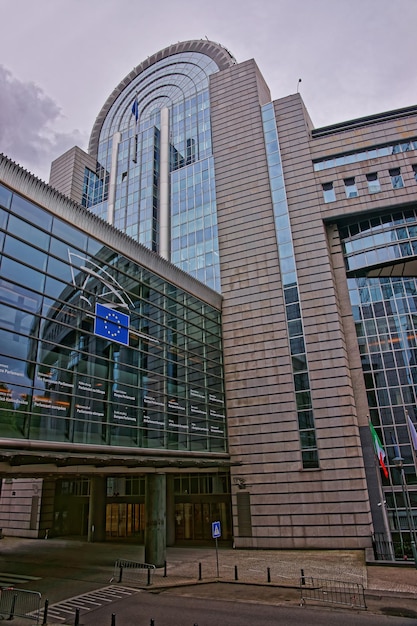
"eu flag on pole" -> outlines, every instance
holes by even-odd
[[[94,334],[101,337],[117,342],[124,345],[129,345],[129,327],[130,319],[129,315],[122,313],[102,304],[96,303],[95,312]]]
[[[132,116],[133,114],[137,123],[138,120],[138,113],[139,115],[138,107],[138,103],[136,99],[134,100],[132,107]]]

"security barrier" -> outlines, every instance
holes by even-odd
[[[300,581],[301,603],[303,605],[309,600],[344,605],[355,608],[367,609],[366,604],[363,585],[357,583],[309,577],[304,576],[302,572]]]
[[[39,592],[18,589],[11,587],[0,588],[0,614],[3,619],[11,620],[15,617],[21,617],[33,620],[38,624],[39,623],[41,595]]]
[[[137,583],[142,584],[151,585],[154,571],[155,571],[155,566],[150,564],[136,562],[123,559],[119,559],[115,562],[113,578],[110,580],[117,580],[117,582],[129,582],[133,584]]]

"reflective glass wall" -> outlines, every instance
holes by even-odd
[[[0,436],[77,443],[197,451],[226,451],[226,442],[220,324],[220,312],[34,204],[0,185]]]
[[[159,237],[161,217],[161,109],[169,109],[169,199],[170,259],[174,264],[214,289],[220,291],[216,203],[213,159],[212,154],[209,89],[209,76],[218,70],[216,63],[204,54],[196,52],[182,52],[160,60],[139,74],[128,84],[109,109],[101,130],[98,149],[98,167],[101,173],[98,177],[86,176],[84,194],[90,210],[104,219],[108,219],[109,187],[105,180],[114,180],[114,206],[111,210],[113,225],[152,250],[159,252]],[[104,182],[99,184],[100,175]]]
[[[303,469],[315,469],[319,467],[319,460],[309,374],[303,324],[301,305],[299,294],[297,274],[288,206],[282,167],[279,141],[273,105],[270,103],[262,107],[262,116],[274,214],[281,278],[284,288],[285,312],[291,352],[293,376],[301,451]]]
[[[400,263],[403,273],[403,261],[411,260],[417,249],[417,208],[362,220],[340,228],[348,279],[348,284],[368,399],[370,421],[375,427],[386,454],[388,477],[381,474],[387,511],[394,540],[399,553],[405,553],[410,544],[407,497],[413,510],[415,527],[417,527],[417,492],[416,459],[411,440],[407,416],[416,424],[417,410],[417,278],[413,276],[395,276],[400,265],[395,266],[395,262]],[[405,486],[401,484],[401,474],[394,460],[400,456],[403,460]]]

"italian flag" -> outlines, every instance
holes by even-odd
[[[385,478],[388,478],[388,472],[387,468],[385,464],[385,459],[386,455],[379,438],[370,420],[369,425],[373,441],[374,448],[380,464],[382,470]]]

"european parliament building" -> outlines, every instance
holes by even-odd
[[[211,541],[214,521],[221,525],[221,539],[239,548],[276,549],[354,549],[378,557],[409,555],[417,521],[417,471],[413,438],[417,415],[417,106],[315,129],[299,93],[274,100],[254,60],[238,63],[225,47],[205,39],[174,44],[144,60],[109,95],[94,124],[87,153],[76,146],[53,162],[48,186],[5,157],[0,158],[0,305],[0,471],[1,475],[0,524],[5,534],[32,537],[79,535],[94,541],[131,539],[144,544],[147,562],[161,564],[167,546]]]

